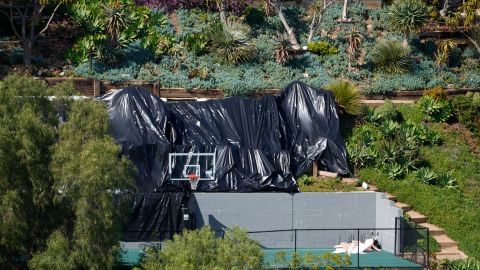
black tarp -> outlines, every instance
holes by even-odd
[[[188,187],[187,183],[173,182],[169,180],[168,169],[168,152],[216,152],[216,168],[215,181],[201,181],[196,190],[203,191],[282,191],[291,192],[298,191],[295,179],[309,169],[314,161],[318,161],[321,169],[342,174],[348,173],[344,143],[339,131],[339,120],[332,92],[312,88],[302,82],[293,82],[285,88],[279,96],[265,96],[259,99],[240,97],[232,97],[218,100],[178,102],[165,102],[143,89],[136,87],[131,87],[115,91],[101,98],[108,104],[113,136],[122,146],[122,151],[134,162],[138,169],[137,184],[141,192],[158,192],[173,191]]]
[[[183,219],[181,209],[185,199],[183,192],[164,192],[162,193],[141,193],[136,195],[130,220],[123,231],[123,241],[156,241],[164,239],[170,239],[175,234],[180,232],[183,228]]]

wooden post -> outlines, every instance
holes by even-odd
[[[100,96],[100,81],[96,79],[94,79],[93,82],[93,93],[94,97]]]
[[[312,176],[316,178],[318,177],[318,164],[316,160],[314,160],[312,166],[313,169]]]
[[[160,82],[156,81],[153,84],[153,86],[152,90],[153,94],[159,97],[160,96],[159,87],[159,83]]]

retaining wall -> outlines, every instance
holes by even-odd
[[[251,233],[250,237],[259,241],[262,246],[268,248],[295,248],[295,239],[297,248],[319,248],[332,247],[340,242],[347,242],[353,239],[358,239],[356,229],[360,228],[360,240],[371,237],[371,229],[378,228],[395,228],[395,218],[402,216],[402,211],[394,206],[392,202],[386,199],[383,193],[369,192],[328,192],[324,193],[308,192],[291,194],[285,193],[194,193],[189,208],[194,212],[194,216],[197,227],[209,225],[215,230],[222,230],[237,225],[245,228],[249,231],[263,231],[299,229],[295,238],[295,231]],[[379,239],[384,249],[393,253],[395,238],[394,230],[389,231],[379,231]],[[300,229],[337,229],[335,230],[309,231]]]

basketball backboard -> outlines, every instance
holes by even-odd
[[[173,181],[177,181],[192,180],[192,177],[194,177],[200,181],[211,181],[215,179],[216,164],[215,163],[215,153],[169,153],[169,169],[170,179]]]

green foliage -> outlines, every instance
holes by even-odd
[[[58,123],[56,105],[46,98],[52,92],[45,82],[22,76],[12,76],[4,79],[0,84],[0,217],[0,251],[0,269],[24,268],[14,259],[30,254],[43,245],[53,225],[57,222],[59,217],[54,215],[53,200],[52,175],[49,169],[49,161],[51,157],[51,148],[55,142],[56,130]],[[61,85],[57,90],[61,89],[66,85]]]
[[[447,266],[448,270],[480,270],[480,262],[478,259],[472,258],[468,258],[470,259],[462,260],[458,260],[450,262],[447,263]]]
[[[326,253],[321,255],[317,255],[310,253],[306,253],[302,256],[297,252],[292,252],[289,256],[289,261],[287,258],[287,253],[282,250],[275,253],[274,264],[269,266],[276,269],[282,269],[287,268],[292,270],[295,269],[323,269],[332,270],[336,267],[348,266],[352,263],[350,257],[351,256],[344,256],[340,254],[336,254]]]
[[[384,105],[381,106],[374,109],[367,107],[366,111],[365,112],[364,119],[366,122],[378,125],[386,121],[402,121],[402,117],[398,110],[396,108],[392,101],[388,100],[386,100]]]
[[[207,52],[208,50],[207,48],[209,40],[206,34],[202,33],[192,33],[194,34],[190,34],[185,37],[186,47],[188,51],[193,53],[198,56],[203,54]]]
[[[301,176],[297,179],[297,183],[300,185],[307,185],[307,186],[312,184],[314,181],[311,176],[310,178],[309,176],[305,174]]]
[[[146,254],[142,261],[140,268],[145,270],[156,269],[213,269],[261,269],[263,262],[263,255],[260,246],[252,240],[249,239],[247,232],[237,227],[226,231],[224,238],[217,238],[211,228],[206,226],[199,230],[191,231],[186,231],[181,235],[175,235],[173,240],[166,241],[161,250],[154,247],[147,249]]]
[[[140,40],[142,45],[159,54],[165,53],[173,42],[160,30],[166,26],[167,22],[166,16],[161,13],[156,13],[148,8],[141,6],[136,6],[133,0],[117,1],[109,1],[105,2],[97,0],[91,1],[82,0],[73,2],[69,9],[73,19],[82,26],[87,35],[80,37],[73,48],[68,52],[66,56],[72,63],[76,64],[87,61],[91,52],[93,52],[95,58],[101,62],[110,65],[114,65],[120,63],[124,55],[123,49],[135,41]]]
[[[425,114],[425,118],[430,121],[439,122],[446,122],[451,118],[452,114],[452,110],[450,105],[448,101],[443,99],[437,100],[430,96],[423,96],[418,103],[421,111]]]
[[[375,65],[378,70],[388,73],[395,74],[399,74],[407,72],[410,68],[411,64],[410,55],[410,50],[406,47],[400,42],[396,41],[385,41],[375,46],[372,54],[372,58]]]
[[[219,61],[226,64],[234,64],[248,62],[254,59],[256,52],[255,46],[249,39],[250,30],[248,26],[235,21],[229,21],[225,24],[216,24],[212,29],[210,36],[214,51]]]
[[[430,184],[432,185],[436,183],[437,176],[435,172],[428,168],[423,167],[419,169],[418,169],[415,174],[415,180],[419,181],[422,183],[426,184]]]
[[[421,167],[427,167],[432,171],[436,172],[437,178],[434,185],[426,185],[414,179],[416,172],[412,169],[397,181],[391,181],[385,173],[374,164],[360,169],[359,174],[361,179],[367,179],[373,182],[376,186],[397,196],[398,200],[407,203],[423,214],[428,215],[430,222],[444,228],[449,236],[459,242],[460,248],[470,256],[474,256],[480,252],[479,247],[476,243],[480,240],[480,231],[475,222],[480,219],[480,213],[476,210],[480,205],[480,191],[478,171],[480,167],[480,163],[477,154],[473,153],[468,138],[468,133],[463,129],[443,123],[423,123],[423,114],[413,105],[403,105],[398,107],[405,120],[402,126],[410,122],[418,126],[427,126],[429,131],[436,134],[442,138],[440,145],[427,143],[418,146],[420,162],[416,166]],[[358,127],[353,130],[353,136],[357,131]],[[451,185],[447,185],[450,180]]]
[[[323,41],[315,41],[307,44],[308,48],[308,52],[309,51],[320,56],[326,56],[333,55],[338,53],[338,49],[327,42]]]
[[[117,198],[115,192],[122,192],[133,189],[133,165],[125,157],[121,157],[119,147],[108,134],[108,114],[104,104],[94,101],[73,101],[61,97],[75,93],[72,82],[49,88],[45,82],[26,77],[12,76],[0,83],[0,177],[0,250],[0,265],[1,269],[25,268],[27,263],[30,269],[111,269],[115,264],[118,241],[124,219],[128,213],[124,207],[124,201]],[[69,120],[59,126],[58,115],[67,113]],[[48,95],[57,95],[56,99],[52,101],[48,100]],[[17,188],[22,186],[22,193]]]
[[[428,11],[426,6],[423,1],[409,0],[395,0],[393,4],[388,8],[387,15],[387,21],[390,26],[393,30],[400,31],[407,34],[411,32],[415,32],[421,28],[428,20]]]
[[[71,247],[68,239],[59,231],[54,231],[50,236],[47,241],[47,249],[42,253],[34,255],[29,264],[30,269],[41,269],[64,270],[72,270],[77,269],[74,259],[70,254]]]
[[[351,115],[359,115],[362,110],[361,101],[361,97],[359,92],[355,86],[351,83],[347,81],[342,81],[333,81],[328,84],[324,88],[332,92],[335,98],[337,105],[340,109],[340,113],[347,113]]]
[[[394,180],[402,178],[405,174],[405,169],[402,165],[395,163],[387,163],[389,164],[385,164],[383,168],[382,168],[388,178]]]
[[[450,101],[454,115],[459,122],[464,125],[478,136],[480,131],[480,94],[467,93],[467,95],[453,97]]]

